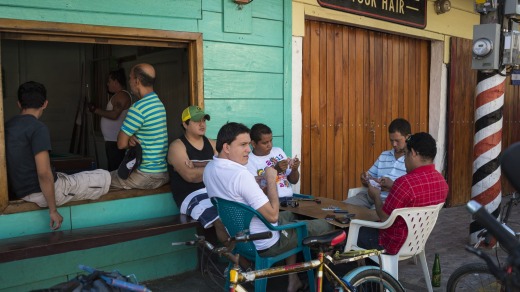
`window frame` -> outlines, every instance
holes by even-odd
[[[150,29],[104,26],[23,20],[0,19],[0,50],[2,39],[61,42],[120,45],[177,48],[187,48],[189,68],[189,80],[190,104],[196,104],[203,107],[204,96],[203,87],[203,47],[202,33],[171,31]],[[2,82],[0,82],[0,214],[21,212],[39,209],[35,204],[30,203],[10,202],[8,195],[5,143],[3,104],[3,91]],[[152,194],[149,192],[141,192],[134,194],[130,191],[115,193],[110,199],[116,199],[131,196]],[[0,81],[2,79],[2,73],[0,69]],[[0,57],[0,68],[2,63]]]

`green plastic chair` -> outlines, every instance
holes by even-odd
[[[230,235],[234,235],[241,231],[248,230],[253,216],[257,216],[266,226],[269,230],[278,231],[289,229],[297,229],[298,243],[297,247],[274,257],[262,257],[258,254],[253,242],[237,243],[233,252],[250,260],[255,262],[255,269],[257,270],[269,268],[274,264],[290,256],[299,252],[303,252],[305,261],[311,261],[311,256],[310,249],[302,245],[302,241],[307,235],[307,228],[305,222],[297,222],[281,226],[274,226],[270,223],[258,212],[252,208],[244,204],[219,198],[214,197],[210,199],[217,208],[220,218]],[[259,292],[266,291],[267,282],[267,278],[255,280],[255,291]],[[309,287],[311,292],[315,291],[314,273],[312,269],[307,272],[309,283]],[[226,287],[229,287],[229,275],[226,275]]]

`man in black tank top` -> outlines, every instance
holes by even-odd
[[[217,236],[219,240],[224,241],[229,237],[223,225],[218,217],[217,209],[212,204],[207,194],[205,186],[202,179],[205,166],[213,157],[216,153],[215,147],[215,141],[205,137],[206,127],[206,121],[210,121],[210,116],[206,114],[199,106],[190,106],[182,112],[182,126],[184,130],[184,135],[175,140],[170,144],[167,157],[169,165],[170,183],[171,191],[181,213],[186,214],[199,221],[205,228],[209,228],[214,225],[216,229]]]

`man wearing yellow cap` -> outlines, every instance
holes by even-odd
[[[218,218],[218,214],[217,209],[213,206],[208,197],[206,189],[202,179],[203,172],[206,165],[213,157],[216,153],[214,140],[209,139],[205,136],[206,130],[206,121],[210,121],[210,116],[205,113],[203,109],[197,106],[188,106],[182,113],[182,127],[185,133],[170,144],[167,159],[171,167],[169,167],[171,191],[178,206],[182,214],[186,214],[199,221],[205,228],[209,228],[215,225],[218,238],[223,241],[228,237],[222,224]]]

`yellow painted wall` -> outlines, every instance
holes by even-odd
[[[473,5],[474,1],[464,0],[451,0],[451,10],[445,14],[436,15],[434,8],[434,1],[428,0],[427,7],[427,25],[424,29],[420,29],[375,19],[345,12],[334,10],[320,6],[316,0],[293,0],[293,36],[304,36],[305,29],[304,22],[306,18],[313,19],[318,19],[381,31],[402,35],[433,40],[444,41],[445,45],[445,63],[449,63],[449,56],[448,41],[451,36],[459,37],[468,39],[472,38],[473,25],[480,23],[480,16],[474,10]]]

